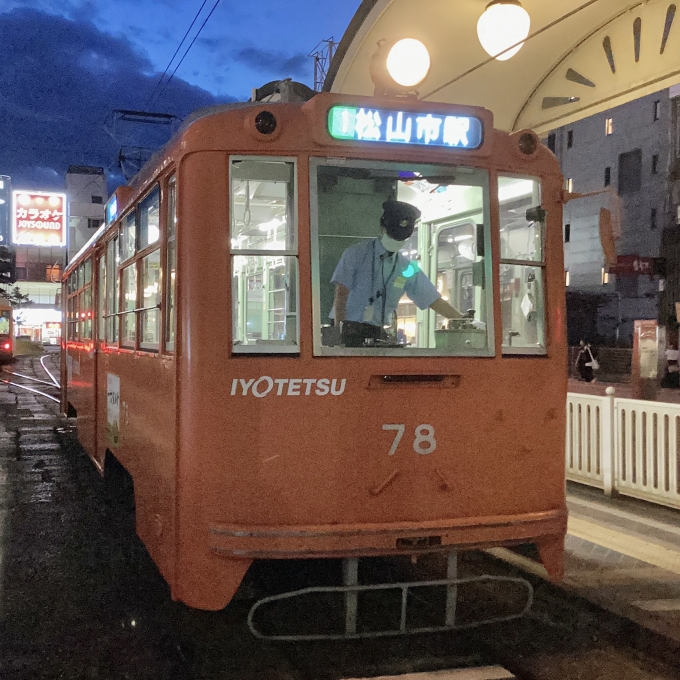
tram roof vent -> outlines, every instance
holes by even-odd
[[[296,82],[289,78],[279,81],[272,81],[259,88],[253,88],[251,96],[251,102],[279,102],[284,103],[309,101],[317,93],[303,83]]]

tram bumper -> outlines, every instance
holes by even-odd
[[[231,558],[271,559],[338,558],[440,552],[477,549],[526,543],[537,543],[541,557],[552,578],[561,579],[561,574],[552,569],[544,557],[545,551],[560,552],[567,526],[567,510],[563,509],[515,515],[420,522],[302,526],[255,526],[213,525],[209,527],[210,547],[214,553]]]

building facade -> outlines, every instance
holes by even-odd
[[[80,250],[103,223],[105,218],[105,205],[107,198],[106,176],[103,168],[88,166],[69,166],[66,178],[66,188],[69,205],[68,262]]]
[[[59,296],[61,285],[61,275],[65,265],[85,244],[103,222],[107,193],[104,169],[100,167],[82,166],[70,166],[66,178],[66,188],[69,220],[68,222],[67,247],[26,245],[13,246],[16,253],[15,285],[23,295],[27,296],[31,304],[15,309],[15,327],[17,335],[24,335],[37,342],[55,341],[60,335],[61,311]]]
[[[662,243],[666,231],[676,229],[677,208],[671,190],[673,155],[671,140],[677,121],[677,94],[673,89],[658,92],[552,131],[545,140],[560,162],[568,191],[591,195],[568,202],[564,212],[565,268],[570,344],[576,344],[581,337],[594,342],[626,345],[632,342],[633,324],[636,319],[655,319],[663,317],[660,294],[665,286]],[[607,267],[600,240],[599,215],[602,207],[612,211],[617,234],[616,244],[617,266]]]

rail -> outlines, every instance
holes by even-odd
[[[680,509],[680,405],[639,400],[615,398],[615,389],[609,386],[604,397],[571,393],[567,397],[566,457],[566,475],[569,480],[601,488],[608,496],[615,492]]]

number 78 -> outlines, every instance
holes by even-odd
[[[431,425],[423,424],[416,427],[414,436],[413,447],[414,452],[420,455],[427,455],[434,452],[437,447],[437,442],[435,438],[435,428]],[[394,440],[388,454],[391,456],[395,455],[403,437],[406,429],[406,424],[382,424],[382,431],[395,431],[396,433]]]

